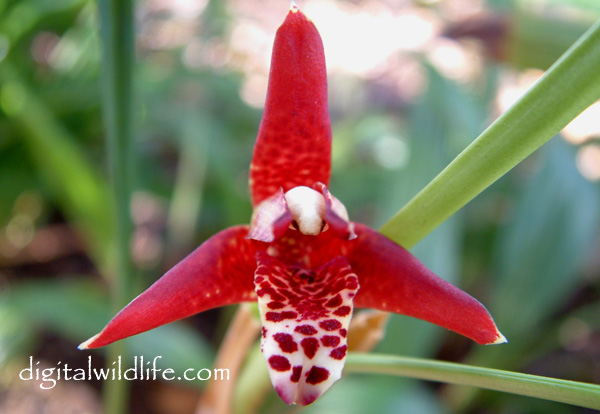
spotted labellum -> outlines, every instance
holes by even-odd
[[[81,349],[100,347],[121,339],[212,308],[248,301],[257,301],[263,326],[261,346],[275,390],[287,404],[311,404],[340,377],[347,353],[348,328],[354,307],[375,309],[408,315],[434,323],[470,338],[482,345],[506,342],[485,307],[472,297],[435,275],[405,249],[367,226],[350,221],[345,207],[328,189],[331,158],[331,130],[327,104],[327,85],[324,52],[321,39],[314,25],[293,5],[275,37],[266,103],[250,167],[250,191],[254,211],[250,225],[231,227],[211,237],[117,314],[101,332],[80,345]]]

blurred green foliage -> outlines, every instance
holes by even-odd
[[[36,355],[49,345],[43,341],[49,333],[65,339],[73,347],[100,329],[111,316],[107,287],[114,220],[111,213],[101,113],[100,47],[96,4],[86,0],[0,0],[0,320],[0,369],[9,364],[26,365],[26,355]],[[575,165],[577,148],[558,138],[488,189],[414,248],[413,252],[433,270],[485,302],[511,343],[501,347],[476,347],[427,323],[393,315],[378,351],[414,356],[447,358],[487,366],[599,383],[599,349],[600,265],[597,260],[600,220],[600,186],[583,178]],[[503,32],[492,39],[508,51],[487,62],[478,82],[463,84],[444,76],[424,54],[417,56],[427,87],[414,101],[396,91],[392,100],[381,97],[373,80],[339,76],[330,79],[334,140],[332,188],[348,208],[352,219],[378,227],[422,188],[490,122],[499,79],[524,67],[547,68],[600,14],[597,2],[546,0],[537,9],[524,1],[489,1],[488,11],[504,18]],[[153,49],[140,42],[135,77],[136,150],[139,160],[132,213],[135,226],[134,257],[148,284],[207,237],[230,225],[248,222],[251,212],[247,186],[248,166],[261,112],[239,97],[245,75],[229,67],[186,66],[181,46]],[[369,410],[384,413],[441,413],[461,409],[467,412],[544,412],[556,404],[450,386],[444,389],[398,378],[355,376],[344,379],[304,413],[351,413]],[[230,314],[226,312],[164,327],[128,340],[135,355],[163,355],[163,363],[171,368],[209,367]],[[212,0],[202,14],[194,36],[203,42],[228,40],[231,8]],[[423,5],[445,23],[444,0]],[[264,412],[283,412],[287,407],[275,399],[269,401]],[[561,406],[562,413],[583,412],[573,407]],[[159,13],[145,19],[167,19]]]

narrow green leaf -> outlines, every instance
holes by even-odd
[[[381,228],[381,232],[407,248],[414,246],[421,239],[495,181],[551,138],[580,113],[600,97],[600,22],[598,22],[581,37],[518,102],[492,124],[427,186]]]
[[[7,2],[4,1],[0,2],[0,26],[2,33],[10,38],[11,43],[15,43],[28,34],[33,32],[35,26],[51,13],[59,13],[67,10],[81,8],[89,1],[87,0],[62,0],[49,2],[42,0],[29,0],[31,1]],[[10,5],[5,3],[11,3]]]
[[[132,103],[133,88],[132,86],[134,58],[135,54],[134,45],[133,5],[131,1],[122,1],[106,0],[100,2],[102,36],[104,59],[102,84],[104,94],[103,109],[110,177],[114,195],[117,226],[116,230],[117,258],[117,279],[114,286],[116,298],[115,309],[119,309],[131,300],[132,292],[132,268],[130,252],[130,239],[132,231],[132,224],[130,216],[130,206],[134,171],[135,167],[133,146]]]
[[[346,378],[338,383],[314,403],[304,408],[301,414],[355,414],[374,413],[383,414],[416,413],[439,414],[446,412],[442,402],[434,394],[434,390],[427,387],[422,383],[408,380],[404,378],[390,377],[369,378],[367,382],[363,376],[355,376]]]
[[[117,227],[115,235],[116,259],[116,272],[112,285],[113,306],[116,311],[126,305],[136,293],[136,287],[131,252],[131,237],[133,229],[130,213],[131,200],[133,185],[132,181],[135,169],[132,116],[133,110],[133,68],[135,57],[135,33],[133,12],[134,8],[132,0],[101,0],[99,4],[101,19],[101,33],[103,49],[103,74],[102,83],[104,95],[103,106],[104,123],[106,132],[108,158],[115,203],[114,207]],[[129,387],[126,381],[109,381],[104,390],[105,411],[117,414],[126,413]],[[127,355],[125,342],[119,342],[108,347],[109,361],[114,360],[121,354]]]
[[[565,403],[595,409],[600,409],[600,386],[592,384],[563,380],[519,373],[493,369],[425,359],[373,354],[350,354],[347,359],[345,373],[374,373],[403,376],[433,381],[472,386]]]
[[[87,159],[76,140],[55,117],[46,105],[38,99],[34,91],[21,75],[16,66],[7,57],[0,66],[0,107],[10,120],[20,131],[32,160],[44,181],[48,183],[56,202],[67,217],[83,234],[89,247],[90,253],[99,267],[104,270],[109,259],[108,251],[114,222],[110,210],[105,207],[110,201],[110,193],[100,174]]]

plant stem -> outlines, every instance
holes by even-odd
[[[600,24],[600,20],[578,40],[545,74],[524,96],[490,126],[460,154],[432,181],[382,227],[381,232],[406,248],[411,248],[426,235],[508,171],[555,135],[575,117],[600,97]]]
[[[134,275],[130,245],[132,230],[130,210],[134,161],[133,152],[132,109],[132,81],[135,52],[133,6],[132,0],[101,0],[99,4],[101,17],[101,31],[103,46],[103,73],[102,86],[104,94],[103,107],[109,165],[115,200],[116,220],[116,229],[115,240],[116,270],[115,277],[111,280],[114,311],[118,310],[128,303],[135,291]],[[104,393],[105,411],[116,414],[127,412],[128,381],[107,381]],[[126,362],[126,346],[123,341],[109,347],[107,354],[107,363],[111,364],[121,355]]]
[[[260,344],[257,343],[254,347],[248,354],[246,364],[236,384],[236,389],[234,395],[233,406],[235,414],[250,414],[257,413],[266,396],[272,389],[271,383],[264,357],[260,350]]]
[[[374,373],[403,376],[433,381],[472,386],[487,389],[534,397],[595,409],[600,409],[600,385],[582,383],[500,370],[425,359],[373,354],[356,354],[350,353],[347,359],[345,373]]]
[[[225,337],[219,349],[219,353],[214,364],[215,368],[228,368],[230,373],[229,381],[224,382],[212,381],[205,390],[195,414],[228,414],[232,412],[231,407],[233,393],[235,385],[241,369],[242,364],[249,350],[253,344],[260,331],[261,326],[259,321],[253,315],[249,304],[243,302],[238,308],[232,321]]]

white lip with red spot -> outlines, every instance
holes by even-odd
[[[273,386],[285,403],[305,405],[312,403],[336,381],[340,378],[347,351],[347,332],[353,309],[352,301],[359,287],[357,277],[352,271],[346,259],[339,257],[313,271],[297,267],[288,268],[283,262],[260,251],[257,255],[258,267],[255,274],[255,285],[263,327],[261,349],[266,360]]]

